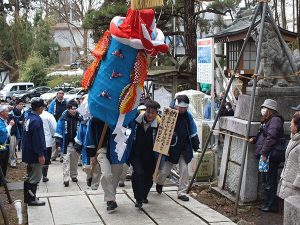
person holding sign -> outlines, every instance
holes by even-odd
[[[179,112],[175,127],[171,145],[167,159],[163,166],[162,170],[160,170],[157,179],[156,191],[161,195],[162,191],[163,185],[168,175],[170,174],[171,170],[175,164],[179,164],[180,177],[179,181],[178,194],[178,199],[185,201],[189,201],[189,199],[186,195],[186,191],[189,183],[188,170],[188,163],[192,160],[193,156],[193,150],[196,151],[199,149],[199,139],[197,133],[197,127],[191,113],[187,111],[189,104],[189,98],[185,95],[178,95],[175,100],[175,104],[174,108],[179,111]]]
[[[134,196],[136,200],[135,207],[141,208],[143,203],[148,203],[147,197],[150,190],[153,184],[152,177],[155,169],[156,163],[156,154],[153,150],[154,143],[156,137],[160,119],[158,115],[158,110],[161,106],[155,101],[149,100],[145,103],[146,111],[139,114],[136,119],[131,122],[129,126],[132,128],[133,138],[132,143],[131,154],[129,160],[133,168],[132,178],[132,185]]]

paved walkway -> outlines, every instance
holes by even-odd
[[[46,201],[46,206],[40,207],[28,207],[28,225],[93,225],[97,224],[114,225],[153,225],[151,224],[174,225],[180,224],[183,225],[203,225],[207,224],[216,225],[231,225],[235,224],[229,219],[208,207],[200,203],[191,197],[189,202],[184,202],[177,199],[176,191],[177,187],[166,187],[161,195],[157,194],[153,188],[148,196],[149,204],[144,204],[142,211],[134,207],[134,200],[130,182],[127,182],[125,188],[118,188],[117,199],[118,208],[114,211],[109,213],[106,210],[106,203],[103,199],[103,192],[101,187],[96,191],[90,189],[85,182],[85,174],[79,169],[78,183],[70,182],[70,187],[64,187],[62,179],[62,163],[55,162],[50,165],[49,172],[49,182],[40,184],[38,192],[38,196],[42,200]]]

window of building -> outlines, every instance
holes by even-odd
[[[231,42],[233,43],[229,43],[228,54],[229,52],[229,69],[234,69],[235,66],[238,58],[239,49],[238,42]]]
[[[243,69],[246,70],[253,70],[255,69],[256,55],[256,47],[254,42],[248,42],[245,48],[245,50],[243,56]]]

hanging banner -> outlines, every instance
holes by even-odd
[[[197,42],[197,82],[200,83],[205,83],[212,84],[213,80],[214,70],[214,42],[213,38],[205,38],[203,39],[198,39]]]
[[[176,110],[169,108],[164,108],[164,109],[160,124],[157,134],[155,142],[153,149],[154,151],[164,155],[168,155],[168,153],[172,138],[177,119],[178,115],[178,110]]]

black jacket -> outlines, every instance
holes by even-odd
[[[158,127],[159,124],[156,118],[150,125],[146,131],[144,129],[144,121],[143,123],[144,114],[140,114],[135,120],[134,127],[132,132],[134,132],[132,146],[131,154],[129,159],[130,163],[133,160],[137,160],[141,162],[146,173],[146,174],[151,175],[153,174],[155,169],[156,163],[156,155],[153,149],[154,144],[157,133]]]

